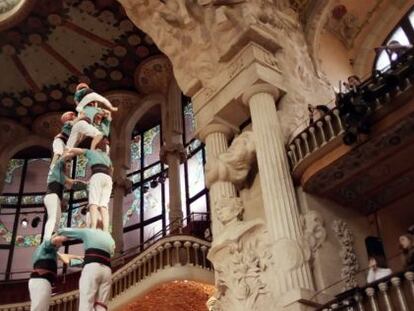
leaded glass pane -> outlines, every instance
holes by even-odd
[[[140,237],[141,233],[139,228],[135,230],[124,233],[123,237],[124,245],[124,250],[127,251],[132,248],[136,248],[140,243]]]
[[[49,170],[50,163],[50,159],[33,159],[28,161],[24,184],[24,192],[27,193],[41,192],[45,192],[47,187],[47,183],[46,182]],[[31,204],[29,203],[22,203],[25,204]]]
[[[124,227],[128,227],[128,226],[136,224],[140,222],[140,200],[141,198],[140,187],[138,187],[131,193],[127,195],[124,199],[124,206],[123,210],[124,212],[123,219],[123,223]]]
[[[9,250],[4,249],[0,249],[0,262],[2,263],[0,266],[0,281],[5,279],[5,273],[6,271],[8,258],[9,254]]]
[[[190,198],[192,197],[201,191],[205,188],[204,179],[204,172],[203,163],[202,150],[200,150],[187,161],[188,168],[189,190],[189,194]]]
[[[12,237],[13,228],[15,217],[16,209],[14,208],[4,208],[4,207],[0,209],[0,244],[10,244]]]
[[[43,199],[44,195],[23,195],[22,198],[22,205],[32,205],[43,204]]]
[[[144,173],[144,179],[150,178],[151,177],[161,172],[161,164],[156,164],[158,165],[155,165],[150,168],[145,170]]]
[[[144,243],[154,236],[155,234],[159,233],[162,229],[162,220],[158,220],[158,221],[152,223],[145,226],[144,229]],[[156,239],[152,240],[151,241],[149,244],[152,244]],[[161,235],[159,235],[158,238],[158,239],[163,236]]]
[[[194,137],[196,126],[193,110],[193,106],[191,102],[190,102],[184,106],[184,116],[185,130],[186,144],[191,141]]]
[[[84,178],[89,175],[88,174],[87,164],[88,160],[87,160],[86,156],[82,155],[78,155],[76,159],[76,178]]]
[[[7,171],[6,169],[5,181],[3,189],[3,193],[17,193],[19,190],[22,171],[24,160],[18,159],[11,159],[8,164]]]
[[[391,63],[388,55],[386,51],[382,51],[379,56],[377,60],[376,69],[382,71],[387,70]]]
[[[18,196],[8,195],[4,195],[6,196],[0,196],[0,205],[17,205],[18,201]]]
[[[203,196],[199,198],[195,201],[190,204],[190,207],[191,213],[206,213],[207,211],[207,204],[206,195],[203,195]]]
[[[144,220],[150,219],[150,218],[161,215],[162,211],[162,206],[161,185],[159,184],[154,188],[150,187],[146,193],[144,193]]]
[[[144,142],[144,162],[145,166],[148,166],[158,161],[159,161],[160,143],[160,126],[157,126],[153,128],[144,132],[143,136]]]
[[[129,172],[134,172],[140,169],[141,167],[141,137],[142,136],[138,135],[132,140],[130,147],[130,152],[131,156],[130,163],[130,168]]]

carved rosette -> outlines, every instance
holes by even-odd
[[[163,163],[168,164],[168,156],[169,154],[173,154],[177,156],[180,160],[180,163],[183,163],[186,159],[186,150],[182,144],[176,143],[178,144],[171,143],[169,144],[165,144],[161,147],[160,154],[160,159]]]
[[[60,120],[62,112],[55,112],[53,113],[49,113],[41,116],[36,119],[32,127],[33,131],[40,136],[53,139],[61,130],[62,124]]]
[[[345,281],[345,285],[344,290],[355,288],[358,284],[357,283],[356,276],[359,266],[353,243],[353,235],[347,223],[341,220],[335,220],[332,225],[332,228],[336,235],[339,242],[340,242],[342,249],[340,255],[342,259],[343,267],[341,271],[341,276]]]
[[[148,59],[141,63],[137,68],[134,74],[135,84],[136,88],[143,94],[160,93],[165,93],[168,91],[168,87],[173,76],[172,70],[172,66],[168,58],[164,56],[156,56]]]
[[[210,160],[206,163],[205,169],[206,177],[206,186],[209,187],[214,183],[218,181],[227,181],[231,182],[237,186],[241,187],[246,179],[250,170],[256,159],[256,148],[254,139],[254,135],[252,131],[245,131],[234,139],[231,145],[226,152],[219,155],[218,158]]]

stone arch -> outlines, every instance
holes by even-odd
[[[319,45],[321,34],[328,17],[328,15],[333,5],[334,0],[319,0],[314,2],[315,3],[309,13],[306,17],[306,23],[304,26],[305,36],[308,43],[311,56],[317,73],[319,77],[323,77],[323,71],[321,65],[319,61]]]
[[[140,100],[139,107],[130,114],[127,119],[125,119],[122,126],[119,130],[118,137],[120,145],[125,147],[129,146],[131,138],[131,134],[135,126],[141,119],[145,114],[149,110],[158,105],[162,106],[165,101],[165,97],[161,94],[155,93],[144,97]],[[130,152],[130,148],[125,148],[124,156],[122,160],[122,164],[125,168],[129,167]]]
[[[0,145],[1,150],[0,153],[0,193],[2,192],[4,184],[4,178],[8,165],[9,160],[18,152],[33,146],[40,146],[52,151],[51,140],[37,135],[28,135],[26,136],[14,137],[13,144]]]
[[[355,73],[359,76],[363,77],[371,74],[376,56],[374,49],[382,44],[385,39],[392,31],[401,19],[414,5],[414,1],[410,0],[402,4],[391,2],[387,7],[382,10],[377,19],[377,22],[372,24],[364,30],[365,31],[359,35],[362,37],[361,43],[357,45],[358,47],[354,52],[355,63],[354,64]]]

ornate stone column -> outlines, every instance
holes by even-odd
[[[170,231],[175,231],[182,227],[182,223],[177,221],[183,218],[180,184],[180,164],[185,161],[186,155],[182,140],[183,129],[182,122],[182,94],[174,78],[171,73],[168,91],[166,95],[167,99],[162,107],[162,112],[163,134],[164,143],[161,149],[160,156],[162,162],[168,165],[169,191],[169,221],[171,225]]]
[[[219,155],[227,151],[229,141],[233,136],[235,131],[230,126],[218,123],[212,123],[197,132],[199,139],[205,143],[207,160],[206,169],[217,159]],[[218,220],[217,222],[216,208],[219,200],[226,198],[236,197],[237,192],[234,184],[228,181],[224,181],[220,180],[219,175],[214,175],[216,176],[207,177],[206,184],[209,189],[210,205],[211,215],[212,231],[213,237],[221,231],[222,226]]]
[[[178,229],[182,228],[182,223],[178,221],[183,218],[181,195],[180,184],[180,164],[185,160],[186,156],[185,150],[181,142],[176,144],[167,144],[163,145],[161,149],[160,156],[162,162],[168,165],[169,193],[169,223],[171,224],[170,231],[175,231]]]
[[[278,279],[281,293],[300,288],[313,289],[312,281],[309,267],[304,257],[300,244],[303,236],[300,221],[294,186],[290,175],[289,164],[286,154],[282,133],[282,129],[275,102],[280,96],[280,91],[276,87],[269,84],[258,84],[249,88],[243,95],[243,101],[250,109],[253,132],[255,136],[257,157],[265,211],[269,231],[275,242],[275,254],[279,254],[279,264],[281,278]]]

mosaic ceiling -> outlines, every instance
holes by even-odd
[[[73,109],[73,94],[76,84],[80,81],[88,82],[92,88],[101,93],[113,90],[138,90],[134,78],[134,73],[139,64],[153,56],[161,54],[150,38],[134,26],[128,19],[123,9],[116,0],[83,1],[79,0],[30,0],[31,7],[15,14],[25,14],[18,24],[7,28],[0,18],[0,67],[3,73],[0,83],[0,116],[13,119],[29,127],[36,118],[47,112]],[[1,3],[10,4],[10,8],[25,0],[8,0]]]

